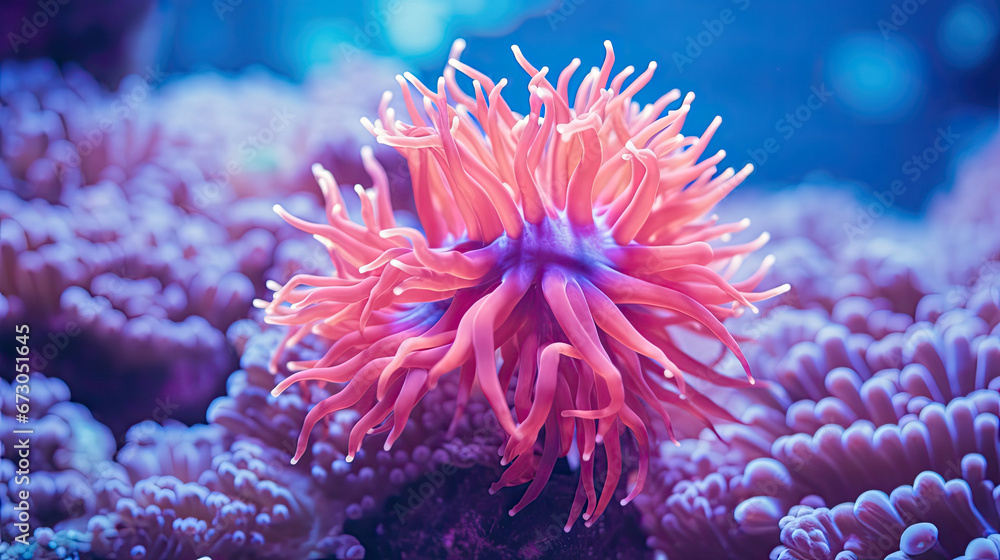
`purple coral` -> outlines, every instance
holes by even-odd
[[[998,480],[998,400],[996,391],[1000,374],[1000,338],[997,331],[999,303],[990,289],[972,296],[964,307],[941,312],[940,296],[929,296],[918,306],[917,321],[907,327],[903,320],[877,340],[868,333],[851,333],[846,329],[820,331],[815,342],[803,342],[793,347],[775,374],[794,401],[785,416],[786,433],[776,438],[769,455],[774,458],[774,480],[781,480],[786,489],[775,495],[763,495],[744,501],[743,512],[791,512],[781,522],[781,539],[789,549],[788,558],[832,558],[852,541],[848,538],[830,545],[803,528],[814,521],[796,522],[799,500],[813,508],[867,492],[887,492],[922,473],[954,478],[963,472],[959,465],[965,455],[974,454],[984,459],[985,477]],[[855,318],[856,330],[866,330],[861,323]],[[845,318],[859,315],[840,312]]]
[[[1000,203],[995,195],[1000,183],[1000,135],[994,134],[987,142],[972,153],[963,158],[950,191],[938,193],[930,207],[929,222],[940,237],[940,255],[946,265],[942,266],[960,294],[972,291],[979,285],[995,284],[1000,276],[1000,244],[995,233],[1000,224]]]
[[[69,389],[62,381],[34,373],[31,383],[30,447],[30,514],[29,523],[31,527],[54,527],[61,532],[57,535],[50,530],[35,534],[38,541],[20,552],[34,554],[36,545],[58,557],[60,548],[68,553],[86,549],[89,538],[83,532],[88,517],[98,512],[100,505],[91,488],[95,485],[111,484],[119,472],[111,461],[116,448],[110,429],[95,421],[85,406],[69,401]],[[0,551],[15,557],[23,546],[13,544],[15,522],[20,522],[15,507],[20,504],[19,491],[26,488],[25,481],[16,479],[19,440],[26,436],[13,433],[20,425],[6,421],[0,427],[0,445],[2,452],[0,463],[0,478],[4,499],[0,515],[4,543]],[[0,411],[5,419],[15,417],[14,387],[0,379]]]
[[[191,422],[201,419],[210,399],[222,392],[224,377],[236,363],[223,335],[230,324],[248,315],[253,297],[263,294],[265,279],[284,281],[296,270],[315,270],[323,251],[301,251],[301,237],[284,229],[270,208],[279,196],[306,216],[317,206],[316,184],[295,178],[317,158],[336,165],[350,176],[362,165],[355,152],[345,157],[340,143],[330,141],[329,127],[323,135],[315,119],[301,118],[326,100],[322,91],[328,82],[315,77],[303,93],[263,74],[232,79],[196,75],[160,90],[142,77],[127,78],[115,92],[106,90],[80,69],[59,70],[49,61],[5,62],[0,93],[3,117],[0,201],[0,293],[5,294],[0,331],[28,318],[53,344],[35,357],[35,367],[67,380],[76,397],[119,434],[136,421],[151,418],[152,402],[169,416]],[[378,93],[355,89],[334,109],[321,109],[326,118],[342,120],[351,108],[378,101]],[[220,172],[242,154],[248,138],[265,130],[270,134],[251,161],[239,161],[242,172],[220,179]],[[298,115],[281,134],[272,130],[275,110],[286,108]],[[93,368],[103,369],[105,383],[99,388],[85,381]],[[396,165],[388,181],[396,185],[407,173]],[[284,184],[284,194],[274,192],[273,184]],[[209,127],[199,115],[212,115]],[[224,201],[228,212],[216,211]]]
[[[324,498],[331,513],[328,522],[339,531],[347,521],[375,514],[386,499],[427,474],[445,467],[455,469],[495,463],[501,441],[497,426],[485,403],[474,399],[467,406],[465,418],[453,425],[455,383],[442,382],[441,393],[417,407],[410,419],[409,432],[391,451],[361,452],[350,462],[346,461],[350,428],[357,419],[357,412],[343,411],[319,432],[302,461],[291,468],[308,476],[314,489]],[[274,398],[270,393],[274,378],[268,370],[271,356],[282,339],[281,333],[271,326],[261,331],[257,324],[247,321],[233,326],[229,334],[242,352],[241,369],[229,378],[227,396],[214,402],[208,414],[211,422],[225,427],[238,438],[259,442],[269,449],[281,450],[288,459],[293,454],[301,422],[310,408],[330,394],[330,389],[316,386],[294,388],[283,398]],[[318,350],[310,348],[311,338],[297,349],[299,359],[315,356]]]
[[[995,456],[988,459],[978,454],[969,454],[962,458],[959,468],[945,473],[948,478],[931,470],[916,475],[912,485],[901,485],[887,493],[876,490],[865,491],[855,502],[841,504],[830,509],[798,506],[780,521],[782,540],[788,548],[781,548],[774,553],[778,560],[817,560],[854,558],[863,560],[889,558],[893,560],[932,559],[981,560],[1000,558],[998,511],[1000,506],[994,491],[997,477]]]
[[[797,285],[759,318],[751,318],[735,329],[757,340],[748,350],[748,359],[761,381],[773,383],[767,392],[732,400],[730,410],[745,423],[721,431],[725,444],[711,441],[716,437],[706,431],[697,442],[685,442],[680,450],[666,449],[654,461],[651,499],[638,501],[651,545],[673,558],[698,558],[709,542],[716,556],[759,558],[783,541],[785,557],[832,560],[845,550],[843,542],[812,547],[813,531],[824,527],[813,516],[796,525],[795,515],[854,500],[865,492],[889,492],[926,472],[953,478],[962,474],[958,466],[965,454],[985,456],[987,480],[998,480],[996,388],[1000,387],[1000,300],[995,289],[982,282],[958,293],[943,286],[915,260],[903,258],[888,238],[868,247],[836,244],[838,218],[816,213],[807,226],[774,227],[772,245],[784,264],[774,275]],[[898,549],[903,526],[882,556]],[[807,197],[798,199],[808,215],[812,206]],[[966,543],[950,546],[949,553],[960,554]],[[928,537],[914,528],[914,543]],[[836,279],[837,284],[817,285],[824,278]],[[944,292],[925,295],[932,286]]]
[[[788,283],[793,287],[788,293],[762,305],[762,309],[781,305],[802,308],[823,308],[829,311],[843,298],[856,297],[884,301],[893,312],[912,314],[923,295],[943,290],[946,285],[938,271],[927,265],[926,255],[899,240],[905,235],[923,239],[926,235],[902,221],[887,216],[877,221],[859,208],[859,200],[851,193],[852,185],[815,185],[807,183],[785,193],[735,192],[732,199],[723,203],[720,214],[725,217],[750,214],[756,217],[748,231],[761,231],[764,224],[772,237],[767,249],[782,263],[769,277],[768,284]],[[849,235],[850,227],[857,228],[862,219],[870,220],[860,237]]]

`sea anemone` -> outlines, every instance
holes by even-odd
[[[639,444],[640,466],[624,505],[642,489],[648,466],[652,410],[673,437],[667,405],[704,419],[730,416],[685,379],[685,374],[726,387],[753,384],[746,359],[722,321],[787,288],[752,293],[772,262],[768,259],[746,280],[730,283],[744,256],[766,244],[766,234],[743,245],[709,246],[748,227],[749,220],[723,224],[707,213],[751,172],[752,166],[715,175],[724,151],[697,162],[722,120],[717,117],[700,137],[679,134],[695,95],[687,94],[679,108],[660,114],[681,95],[676,89],[642,108],[632,98],[652,79],[655,62],[626,87],[631,65],[612,78],[613,50],[608,41],[603,65],[588,72],[573,99],[566,88],[580,61],[575,59],[553,84],[514,47],[515,58],[530,77],[528,116],[514,114],[501,95],[507,80],[496,82],[457,60],[465,44],[459,40],[435,92],[409,74],[397,78],[412,124],[397,121],[385,94],[376,122],[362,121],[379,142],[396,148],[408,161],[416,208],[424,232],[396,225],[384,173],[368,149],[362,153],[375,187],[359,188],[362,225],[351,220],[332,174],[317,165],[313,171],[326,199],[326,224],[309,223],[275,207],[290,224],[313,235],[326,246],[335,269],[333,277],[299,274],[283,286],[273,283],[273,302],[258,301],[270,323],[291,326],[282,347],[292,346],[312,332],[330,341],[320,359],[289,362],[292,373],[273,390],[276,396],[296,382],[347,383],[342,389],[313,408],[305,419],[293,461],[307,452],[309,432],[321,419],[339,410],[355,407],[360,416],[350,434],[347,461],[354,459],[366,434],[388,432],[384,448],[393,446],[416,403],[453,370],[460,380],[455,417],[460,417],[477,383],[506,435],[501,464],[509,466],[491,491],[532,481],[512,516],[539,495],[559,456],[572,455],[582,461],[582,474],[566,528],[581,514],[590,526],[610,502],[622,472],[620,432],[631,431]],[[749,382],[722,376],[711,367],[728,348],[744,366]],[[595,447],[605,446],[609,467],[599,499],[594,484]],[[474,98],[461,90],[456,80],[456,69],[473,79]],[[422,104],[414,103],[411,86],[424,96]]]

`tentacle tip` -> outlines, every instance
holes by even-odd
[[[777,293],[779,294],[783,294],[789,292],[791,288],[790,284],[786,283],[776,288]]]
[[[563,529],[564,533],[568,533],[567,534],[571,532],[572,526],[571,524],[567,524]]]
[[[345,461],[348,463],[352,463],[355,457],[353,453],[351,454],[349,454],[345,457]]]
[[[283,286],[278,282],[274,280],[267,280],[265,283],[265,287],[269,290],[273,292],[279,291]]]
[[[279,215],[283,213],[284,211],[283,207],[279,204],[278,205],[277,203],[272,206],[272,210]]]
[[[284,389],[280,386],[277,387],[273,388],[270,393],[272,397],[276,397],[280,396]],[[275,371],[271,372],[274,373],[278,373]]]
[[[588,512],[584,512],[582,515],[582,519],[583,519],[586,521],[590,519],[591,518],[591,514]]]
[[[516,508],[513,508],[507,512],[510,517],[514,517],[517,513],[518,511]]]
[[[604,47],[607,49],[612,49],[612,42],[609,40],[605,40],[603,43]]]
[[[603,444],[604,437],[600,434],[596,434],[595,437],[595,443],[599,445]]]
[[[265,309],[269,304],[269,302],[259,298],[255,298],[252,302],[252,306],[255,308],[261,309]]]
[[[297,454],[291,459],[290,464],[294,466],[295,465],[300,461],[301,457],[301,455]]]

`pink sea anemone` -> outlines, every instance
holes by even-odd
[[[306,454],[309,433],[321,418],[351,407],[362,414],[349,437],[348,461],[360,450],[365,435],[387,432],[385,450],[398,439],[415,404],[446,375],[459,376],[458,417],[478,386],[506,433],[501,463],[509,466],[491,491],[532,481],[511,516],[538,497],[558,458],[572,454],[581,461],[581,478],[565,530],[582,514],[590,526],[609,504],[623,470],[620,434],[630,430],[639,444],[640,464],[625,505],[642,489],[648,466],[652,416],[661,418],[673,440],[668,407],[693,414],[707,423],[710,417],[733,419],[699,390],[706,383],[735,388],[753,383],[746,360],[722,321],[785,289],[753,292],[771,264],[771,258],[744,281],[730,282],[745,255],[766,244],[767,234],[741,245],[711,246],[746,228],[750,222],[722,223],[707,213],[751,172],[752,166],[715,175],[724,151],[698,162],[722,119],[716,118],[700,137],[679,134],[695,95],[687,94],[679,108],[661,113],[681,95],[675,89],[643,108],[632,98],[652,79],[655,62],[626,87],[631,65],[612,78],[613,50],[608,42],[603,66],[590,70],[572,99],[567,85],[581,61],[574,59],[553,84],[514,47],[514,56],[529,76],[529,115],[514,114],[501,94],[508,81],[497,82],[457,60],[465,44],[459,40],[435,92],[409,74],[397,77],[412,125],[398,121],[385,93],[376,122],[362,121],[379,143],[395,147],[408,161],[422,232],[395,224],[385,174],[367,148],[362,155],[375,186],[369,191],[356,186],[362,223],[352,222],[333,176],[317,165],[313,170],[326,199],[327,224],[309,223],[276,209],[290,224],[313,235],[326,246],[336,271],[333,277],[299,274],[283,286],[271,282],[273,302],[257,301],[271,323],[290,326],[284,349],[312,332],[331,341],[327,353],[318,360],[287,363],[292,373],[272,391],[277,396],[293,383],[315,381],[347,384],[308,413],[293,460]],[[727,347],[745,367],[748,381],[726,377],[714,369]],[[595,449],[602,443],[609,467],[599,498],[594,485]],[[458,88],[456,70],[473,79],[474,98]],[[424,96],[416,103],[411,87]],[[277,370],[280,348],[271,365]]]

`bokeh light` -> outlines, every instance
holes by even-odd
[[[915,110],[925,94],[926,84],[925,62],[917,49],[906,41],[898,38],[886,40],[875,33],[847,36],[837,43],[830,51],[827,71],[834,91],[838,92],[841,100],[853,111],[866,117],[888,121],[900,119]]]
[[[959,68],[971,68],[980,64],[992,54],[996,48],[1000,22],[998,22],[997,6],[993,5],[988,7],[981,2],[974,0],[967,0],[958,3],[952,7],[940,22],[937,34],[937,44],[941,52],[951,64]]]

